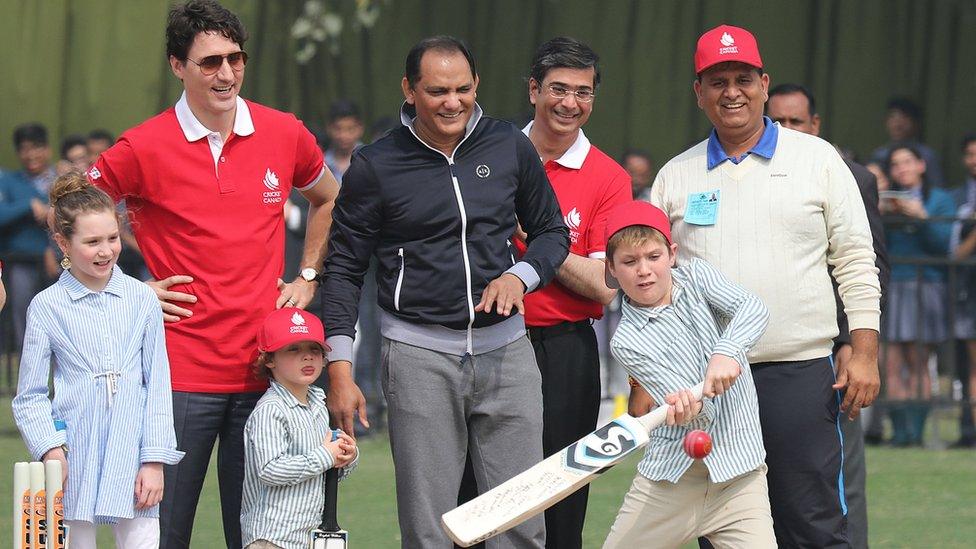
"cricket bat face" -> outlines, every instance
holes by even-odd
[[[347,549],[348,537],[348,532],[344,530],[332,531],[331,532],[318,529],[311,531],[310,549]]]
[[[648,429],[643,421],[625,414],[502,484],[442,516],[442,525],[455,543],[467,547],[511,528],[558,502],[592,480],[598,475],[647,443],[649,438]]]
[[[574,492],[648,442],[650,431],[665,423],[669,406],[664,405],[638,418],[624,414],[520,474],[474,499],[442,515],[442,526],[454,542],[463,547],[467,547],[505,531],[541,512]],[[690,389],[694,399],[702,399],[702,383]]]

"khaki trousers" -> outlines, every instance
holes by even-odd
[[[714,483],[709,480],[707,469],[701,461],[696,461],[677,484],[666,481],[651,481],[639,474],[635,478],[611,529],[603,548],[676,548],[703,535],[717,548],[746,548],[751,549],[776,548],[776,544],[770,512],[765,465],[757,469],[726,482]]]

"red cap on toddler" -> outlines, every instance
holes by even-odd
[[[332,350],[325,342],[325,329],[319,318],[308,312],[298,308],[286,307],[274,311],[267,316],[257,336],[259,350],[263,352],[274,352],[289,344],[304,341],[311,341],[321,344],[326,351]]]

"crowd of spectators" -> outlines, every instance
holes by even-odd
[[[892,280],[884,299],[881,368],[886,406],[892,433],[888,442],[897,446],[921,444],[932,397],[947,389],[939,383],[946,375],[957,374],[955,396],[964,402],[960,446],[976,447],[976,432],[971,423],[976,410],[976,271],[973,261],[976,242],[976,133],[967,135],[961,142],[961,162],[965,171],[964,181],[947,181],[941,158],[922,139],[922,110],[911,99],[896,97],[888,101],[884,125],[889,140],[867,156],[864,166],[876,176],[888,250],[892,260]],[[55,159],[46,127],[36,122],[16,126],[12,137],[20,167],[0,168],[0,255],[8,298],[8,330],[0,342],[5,352],[16,351],[23,340],[27,307],[34,295],[58,277],[60,257],[47,232],[48,189],[56,176],[73,170],[86,171],[102,151],[114,144],[114,136],[103,128],[63,137]],[[368,128],[356,104],[341,99],[332,106],[319,141],[332,171],[340,181],[354,151],[367,136],[370,141],[384,134],[394,121],[383,117]],[[628,148],[618,159],[632,177],[633,198],[648,200],[656,168],[650,152],[640,148]],[[301,253],[305,214],[290,201],[285,202],[288,250],[291,255]],[[125,244],[120,264],[125,271],[141,279],[147,276],[134,238],[128,228],[122,236]],[[376,317],[364,294],[361,333],[378,335]],[[379,346],[366,336],[358,352],[360,364],[375,364]],[[882,441],[882,414],[876,412],[868,421],[867,438],[870,443]],[[374,387],[375,368],[363,368],[361,387]],[[847,160],[858,160],[845,148],[837,146]],[[956,360],[940,360],[951,352]],[[955,373],[941,365],[955,364]],[[612,304],[607,317],[615,317]],[[373,398],[381,409],[382,398]]]

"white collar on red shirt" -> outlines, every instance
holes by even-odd
[[[203,125],[192,112],[188,105],[185,90],[175,106],[176,116],[187,140],[193,142],[215,133]],[[236,100],[236,112],[233,133],[239,136],[245,136],[254,133],[254,127],[249,108],[244,100],[238,96]]]
[[[581,128],[576,139],[569,149],[559,158],[554,161],[567,168],[578,170],[581,168],[589,152],[591,145]],[[528,137],[534,121],[530,121],[521,131]]]

